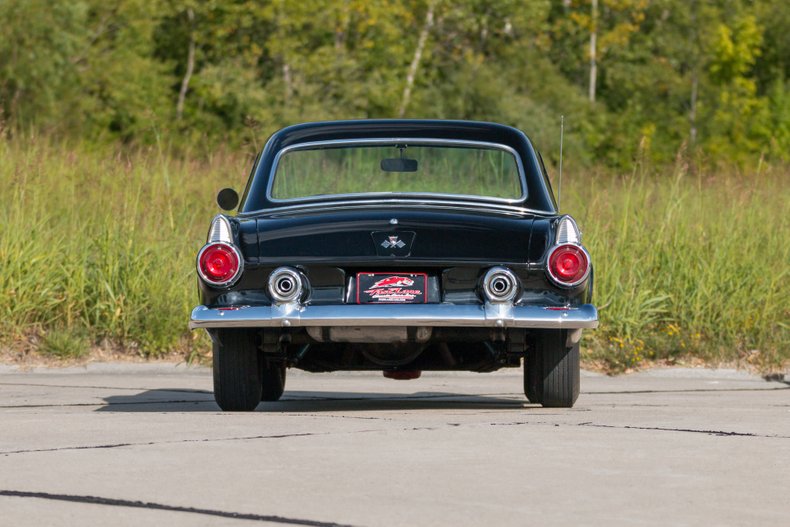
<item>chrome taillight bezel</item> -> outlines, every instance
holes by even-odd
[[[211,221],[206,238],[206,244],[199,250],[195,264],[197,268],[198,275],[202,281],[213,287],[230,287],[238,281],[244,271],[244,258],[239,249],[233,242],[233,230],[229,219],[221,214],[217,214]],[[238,263],[235,274],[226,280],[215,280],[206,275],[200,265],[200,260],[210,247],[220,245],[230,250],[235,256]]]
[[[196,265],[197,271],[202,281],[209,285],[216,287],[229,287],[236,283],[243,273],[244,267],[244,261],[240,251],[235,245],[222,241],[216,241],[205,244],[198,253],[196,260]],[[204,254],[209,248],[219,246],[224,247],[232,252],[238,261],[236,272],[228,279],[224,280],[215,280],[205,274],[201,265],[201,259]]]
[[[575,243],[561,243],[553,246],[546,255],[546,273],[553,283],[564,288],[570,288],[575,287],[584,282],[589,276],[591,269],[591,259],[589,254],[581,244]],[[570,282],[565,281],[560,278],[552,271],[551,260],[555,252],[566,247],[572,247],[582,253],[586,261],[586,267],[582,276],[577,280]]]

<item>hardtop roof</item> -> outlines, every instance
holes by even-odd
[[[285,206],[268,200],[266,190],[277,153],[284,148],[305,143],[332,141],[346,139],[370,139],[411,138],[461,140],[491,143],[507,146],[516,152],[521,158],[527,186],[527,198],[512,205],[539,211],[551,212],[556,210],[549,183],[541,169],[536,153],[528,137],[519,129],[501,124],[479,121],[452,120],[392,119],[371,119],[312,122],[298,124],[286,127],[273,134],[268,140],[254,169],[243,196],[240,211],[246,213]],[[327,202],[336,198],[328,197]]]
[[[476,121],[452,120],[379,119],[374,120],[355,120],[312,122],[293,125],[282,129],[271,136],[268,143],[276,150],[299,143],[337,140],[344,139],[417,138],[425,138],[467,140],[503,144],[514,149],[528,141],[524,133],[513,127],[495,123]]]

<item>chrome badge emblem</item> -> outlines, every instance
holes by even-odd
[[[391,231],[375,231],[371,233],[373,243],[373,247],[377,255],[383,257],[388,257],[405,258],[409,256],[415,239],[416,234],[412,231],[401,231],[394,233]]]
[[[386,249],[395,248],[402,249],[406,244],[396,235],[394,236],[388,236],[386,240],[381,243],[381,246]]]

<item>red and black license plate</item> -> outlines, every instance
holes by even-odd
[[[357,303],[361,304],[372,303],[427,303],[426,293],[427,277],[426,273],[377,273],[357,273],[356,289],[357,293]]]

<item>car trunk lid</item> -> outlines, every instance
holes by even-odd
[[[435,261],[486,261],[522,263],[529,262],[530,237],[535,216],[528,214],[507,214],[484,210],[420,210],[384,207],[380,209],[360,209],[352,208],[300,214],[261,217],[257,219],[258,254],[261,259],[269,261],[290,260],[297,262],[342,262]]]

